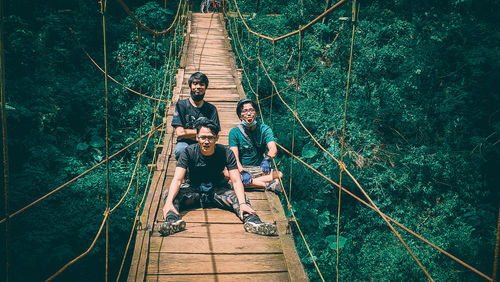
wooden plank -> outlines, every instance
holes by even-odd
[[[211,208],[209,209],[197,209],[181,212],[181,215],[183,219],[187,224],[196,222],[199,223],[209,222],[212,223],[239,223],[242,221],[234,213],[229,211],[216,208]],[[272,215],[270,211],[262,211],[258,213],[259,217],[264,221],[272,221],[273,219]]]
[[[156,237],[168,239],[177,237],[188,238],[201,238],[224,239],[231,238],[235,239],[244,240],[257,240],[263,236],[255,234],[245,232],[244,228],[242,223],[209,223],[211,224],[203,223],[189,223],[186,227],[186,231],[176,233],[167,237],[162,237],[156,229],[151,235],[152,238],[156,238]]]
[[[199,254],[195,255],[191,254],[172,254],[156,253],[160,255],[154,255],[150,256],[150,261],[148,265],[148,273],[171,274],[203,274],[226,273],[247,273],[269,271],[287,271],[282,254],[221,254]]]
[[[215,274],[217,275],[209,274],[197,274],[199,275],[194,274],[188,275],[184,274],[180,275],[172,275],[150,274],[146,277],[146,281],[176,281],[180,282],[189,281],[219,282],[232,281],[263,281],[274,282],[289,281],[288,274],[287,272],[265,272],[261,273],[246,273],[240,274],[236,273],[230,274]]]
[[[280,201],[278,196],[271,192],[266,192],[267,197],[271,208],[271,213],[273,214],[278,230],[279,237],[281,242],[283,252],[285,260],[290,277],[290,281],[309,281],[308,277],[304,269],[295,247],[294,240],[292,234],[288,232],[288,223],[286,218]]]
[[[207,254],[228,254],[245,253],[250,254],[281,253],[281,244],[278,237],[264,237],[258,240],[243,240],[235,238],[197,238],[175,237],[170,238],[162,237],[152,237],[150,244],[150,253],[162,252],[171,253],[189,253],[198,254],[202,253]]]

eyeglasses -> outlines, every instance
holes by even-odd
[[[205,141],[207,140],[211,142],[215,141],[217,137],[215,136],[198,136],[198,137],[201,141]]]
[[[240,113],[244,114],[251,113],[255,113],[256,112],[255,109],[245,109],[247,110],[242,110],[242,112]]]

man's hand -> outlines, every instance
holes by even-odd
[[[240,207],[240,210],[239,215],[242,220],[243,218],[243,214],[246,213],[250,214],[254,214],[256,213],[255,210],[254,210],[249,206],[245,203],[244,204],[240,204],[239,209]]]
[[[252,179],[251,174],[244,170],[240,173],[241,175],[242,183],[246,185],[246,184],[250,184]]]
[[[270,171],[271,165],[270,161],[273,160],[268,156],[266,156],[261,163],[260,166],[264,174],[268,174]]]
[[[172,211],[178,215],[179,215],[179,213],[175,208],[173,205],[173,203],[165,203],[164,207],[163,208],[163,212],[164,220],[166,220],[167,213],[170,211]]]

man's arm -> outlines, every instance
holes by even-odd
[[[267,143],[267,146],[268,150],[267,155],[272,158],[274,158],[276,155],[278,151],[277,150],[276,142],[275,141],[271,141]]]
[[[181,167],[176,167],[173,178],[171,184],[169,188],[168,195],[163,208],[163,212],[165,219],[167,213],[172,210],[173,211],[178,214],[180,213],[175,209],[173,205],[173,201],[177,195],[181,184],[186,172],[186,169]]]
[[[175,129],[175,133],[178,138],[191,139],[196,141],[196,129],[185,129],[184,127],[180,126],[176,126]]]
[[[233,151],[233,152],[235,156],[238,168],[239,173],[240,172],[244,170],[242,165],[239,160],[239,151],[238,147],[234,146],[236,147],[230,147],[230,150]]]
[[[233,170],[229,170],[229,176],[231,181],[233,185],[233,188],[237,197],[240,208],[240,218],[243,218],[243,214],[245,213],[249,213],[251,214],[256,213],[251,207],[246,204],[244,189],[238,169],[231,169]]]

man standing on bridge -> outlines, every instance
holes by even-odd
[[[177,161],[181,153],[187,146],[196,143],[196,131],[194,128],[195,121],[201,117],[205,117],[211,120],[220,128],[220,124],[217,110],[215,106],[203,100],[209,83],[209,81],[206,75],[200,72],[195,72],[189,78],[188,83],[190,90],[190,98],[178,101],[176,104],[175,111],[173,116],[172,125],[175,129],[175,133],[177,137],[177,143],[175,147],[175,157]]]
[[[237,214],[244,224],[245,231],[262,235],[275,235],[277,231],[275,224],[262,222],[251,206],[249,199],[246,197],[235,157],[232,151],[223,145],[216,144],[220,128],[212,121],[206,118],[199,118],[195,124],[197,143],[189,146],[180,154],[174,174],[163,209],[165,222],[161,223],[158,228],[160,233],[165,236],[184,230],[187,224],[179,217],[179,210],[194,207],[216,207],[232,211]],[[228,182],[223,173],[224,168],[227,168],[233,188]],[[187,181],[182,183],[187,173]]]

